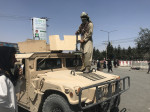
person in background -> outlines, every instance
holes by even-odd
[[[117,58],[117,66],[121,66],[119,64],[119,60]]]
[[[108,61],[107,67],[108,65],[108,72],[110,72],[110,69],[113,73],[112,67],[112,63],[110,59],[108,58],[107,62]]]
[[[18,73],[13,75],[11,71],[12,67],[13,68],[16,61],[15,55],[16,51],[17,50],[13,47],[0,46],[0,112],[18,112],[18,109],[16,99],[15,88],[14,88],[17,84],[17,82],[19,78],[19,74],[23,73],[22,72],[21,70],[18,70]]]
[[[80,47],[81,52],[82,50],[82,66],[80,70],[84,72],[84,73],[88,73],[90,72],[92,59],[93,53],[93,41],[92,37],[93,31],[93,24],[90,19],[87,13],[83,12],[82,11],[81,17],[80,15],[82,22],[82,23],[79,27],[79,28],[76,32],[75,34],[77,35],[81,34]]]
[[[106,61],[104,57],[103,68],[106,69]]]
[[[148,72],[147,72],[149,75],[150,67],[150,61],[148,61]]]
[[[115,69],[117,66],[117,60],[115,58],[113,62]]]
[[[101,66],[100,65],[100,60],[98,60],[97,63],[97,70],[99,71]]]

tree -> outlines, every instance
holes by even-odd
[[[133,48],[132,50],[133,58],[131,59],[136,60],[138,59],[137,54],[136,50],[137,52],[136,48]]]
[[[121,45],[118,45],[117,54],[116,58],[120,60],[121,58],[121,50],[122,50],[120,46]]]
[[[139,36],[137,40],[136,41],[137,46],[140,46],[141,47],[141,51],[144,55],[145,53],[146,58],[150,59],[150,30],[148,28],[142,29],[144,28],[140,28]]]
[[[132,50],[130,46],[129,46],[127,50],[127,59],[130,60],[132,59]]]
[[[109,41],[109,43],[107,47],[107,58],[112,59],[114,58],[113,49],[113,47]]]
[[[115,46],[114,51],[114,59],[117,59],[118,55],[118,50]]]
[[[102,57],[101,55],[101,59],[102,61],[105,57],[106,60],[106,51],[103,50],[101,53]]]
[[[138,56],[139,59],[143,59],[143,55],[141,46],[138,42],[136,49],[136,52]]]
[[[95,58],[96,55],[96,51],[95,53],[96,50],[94,46],[93,51],[93,58],[95,61],[96,57]]]
[[[123,48],[121,54],[121,58],[122,60],[126,60],[127,56],[126,54],[126,50],[127,49]]]
[[[97,48],[96,51],[96,59],[100,60],[100,52]]]
[[[100,59],[100,57],[101,55],[99,50],[94,47],[93,50],[93,59],[95,60]]]

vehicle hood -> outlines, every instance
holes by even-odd
[[[114,75],[101,72],[97,71],[97,72],[88,73],[88,74],[81,72],[75,72],[75,75],[71,74],[71,71],[69,70],[63,70],[63,71],[47,72],[43,78],[45,79],[45,83],[49,83],[51,84],[63,86],[72,88],[77,86],[81,87],[85,87],[91,85],[103,82],[113,80],[117,78],[119,76]]]

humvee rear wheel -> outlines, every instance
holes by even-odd
[[[53,95],[48,96],[43,105],[43,107],[42,112],[72,112],[68,103],[62,96],[55,94],[51,94]]]

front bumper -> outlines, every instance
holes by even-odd
[[[97,105],[107,101],[113,99],[129,89],[130,87],[130,78],[131,77],[127,76],[126,77],[119,79],[113,81],[105,82],[100,83],[85,87],[81,88],[79,94],[79,107],[83,110],[89,108],[90,108]],[[81,97],[82,99],[82,91],[87,89],[91,89],[89,88],[96,88],[95,93],[95,99],[96,101],[92,103],[82,106]],[[107,96],[106,94],[104,95],[102,91],[103,91],[103,88],[101,88],[105,85],[107,85]],[[113,90],[114,88],[114,83],[115,85],[115,91]]]

